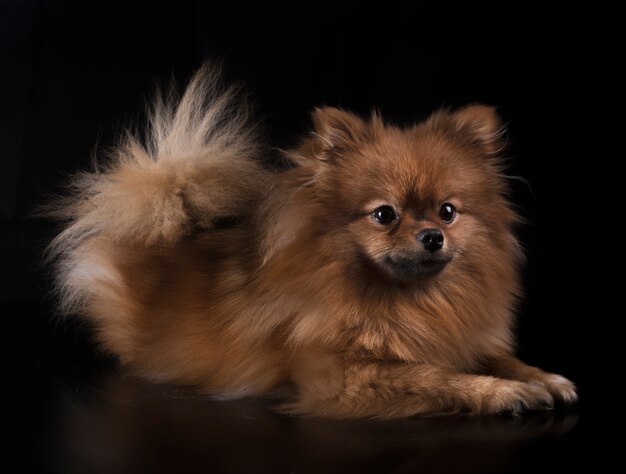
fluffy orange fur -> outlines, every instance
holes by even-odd
[[[156,381],[191,384],[219,397],[261,396],[286,387],[290,396],[283,408],[294,413],[335,417],[398,417],[419,414],[450,413],[483,414],[552,408],[555,400],[571,404],[576,398],[575,386],[565,378],[525,365],[514,357],[511,331],[514,304],[520,293],[518,270],[522,252],[511,230],[518,218],[505,197],[507,190],[501,159],[501,124],[493,108],[475,104],[456,111],[438,111],[422,123],[405,129],[385,124],[376,113],[368,121],[333,107],[313,111],[313,133],[284,155],[294,165],[286,171],[266,170],[242,101],[232,90],[219,91],[216,74],[206,67],[197,74],[179,102],[156,101],[146,144],[129,135],[112,156],[106,169],[76,176],[71,196],[54,204],[54,214],[67,223],[50,247],[57,262],[57,281],[63,309],[89,319],[102,346],[139,374]],[[436,232],[440,247],[425,250],[424,229]],[[441,218],[444,204],[455,210],[452,220]],[[391,209],[391,223],[380,218],[381,208]]]

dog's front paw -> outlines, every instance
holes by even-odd
[[[543,372],[535,376],[527,383],[541,387],[548,391],[554,398],[558,402],[568,405],[572,404],[577,401],[578,397],[576,390],[576,386],[568,379],[560,375]]]
[[[504,380],[500,380],[489,395],[487,395],[483,401],[481,408],[481,412],[485,414],[508,414],[516,416],[526,411],[533,410],[549,410],[553,409],[554,403],[553,396],[545,389],[541,386],[517,381]]]

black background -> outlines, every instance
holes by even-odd
[[[1,101],[0,226],[2,329],[10,425],[16,436],[6,452],[18,471],[101,472],[170,472],[175,469],[221,472],[337,472],[349,469],[378,472],[459,472],[536,471],[575,466],[584,461],[606,459],[606,452],[590,449],[613,401],[603,375],[613,356],[608,334],[623,311],[615,305],[623,277],[619,276],[619,227],[625,213],[620,205],[616,155],[606,149],[616,138],[599,108],[606,101],[612,56],[611,12],[509,2],[381,2],[371,7],[358,2],[191,2],[147,3],[8,1],[0,3]],[[271,414],[261,402],[219,403],[171,388],[152,388],[118,374],[113,362],[97,354],[89,340],[89,332],[72,321],[54,320],[46,269],[39,264],[41,251],[54,231],[52,223],[29,217],[47,193],[58,192],[68,173],[89,167],[92,154],[113,144],[122,129],[142,123],[145,105],[157,85],[175,79],[182,85],[206,59],[222,59],[226,80],[244,84],[265,127],[268,145],[286,147],[309,128],[308,115],[314,105],[336,105],[364,114],[377,107],[388,120],[405,125],[423,118],[438,107],[480,102],[497,106],[508,128],[512,183],[512,197],[529,223],[518,230],[529,257],[524,271],[527,299],[521,306],[517,332],[521,357],[529,362],[570,377],[580,386],[581,403],[570,412],[512,420],[405,421],[394,423],[335,424],[290,420]]]

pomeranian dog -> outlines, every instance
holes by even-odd
[[[116,355],[124,366],[153,381],[189,384],[218,397],[233,398],[289,393],[283,408],[292,413],[339,418],[368,417],[392,418],[421,414],[489,414],[553,408],[555,402],[570,404],[578,398],[574,386],[568,379],[524,364],[513,355],[512,323],[515,304],[520,295],[519,265],[523,256],[512,230],[518,219],[508,200],[502,157],[502,125],[493,107],[471,105],[456,111],[440,110],[415,126],[400,128],[384,123],[376,112],[366,120],[338,108],[322,107],[312,113],[313,131],[296,148],[283,152],[291,167],[276,171],[262,164],[264,154],[248,116],[246,104],[233,89],[222,89],[216,70],[206,66],[196,74],[180,100],[158,99],[152,110],[146,140],[129,134],[111,154],[104,168],[75,176],[69,196],[53,204],[53,213],[66,224],[51,245],[62,309],[88,319],[103,350]]]

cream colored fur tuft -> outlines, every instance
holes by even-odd
[[[197,228],[211,228],[215,219],[240,215],[247,212],[267,174],[255,160],[258,150],[255,129],[249,118],[247,105],[236,88],[221,89],[219,68],[206,65],[195,74],[181,99],[177,99],[174,93],[158,94],[149,114],[149,126],[145,140],[129,132],[93,171],[76,174],[71,180],[69,197],[60,199],[48,205],[43,212],[67,223],[65,229],[54,239],[49,248],[49,257],[58,261],[57,284],[64,312],[77,311],[96,278],[114,279],[115,271],[99,258],[89,255],[86,249],[94,239],[103,238],[115,244],[155,247],[172,244]]]

